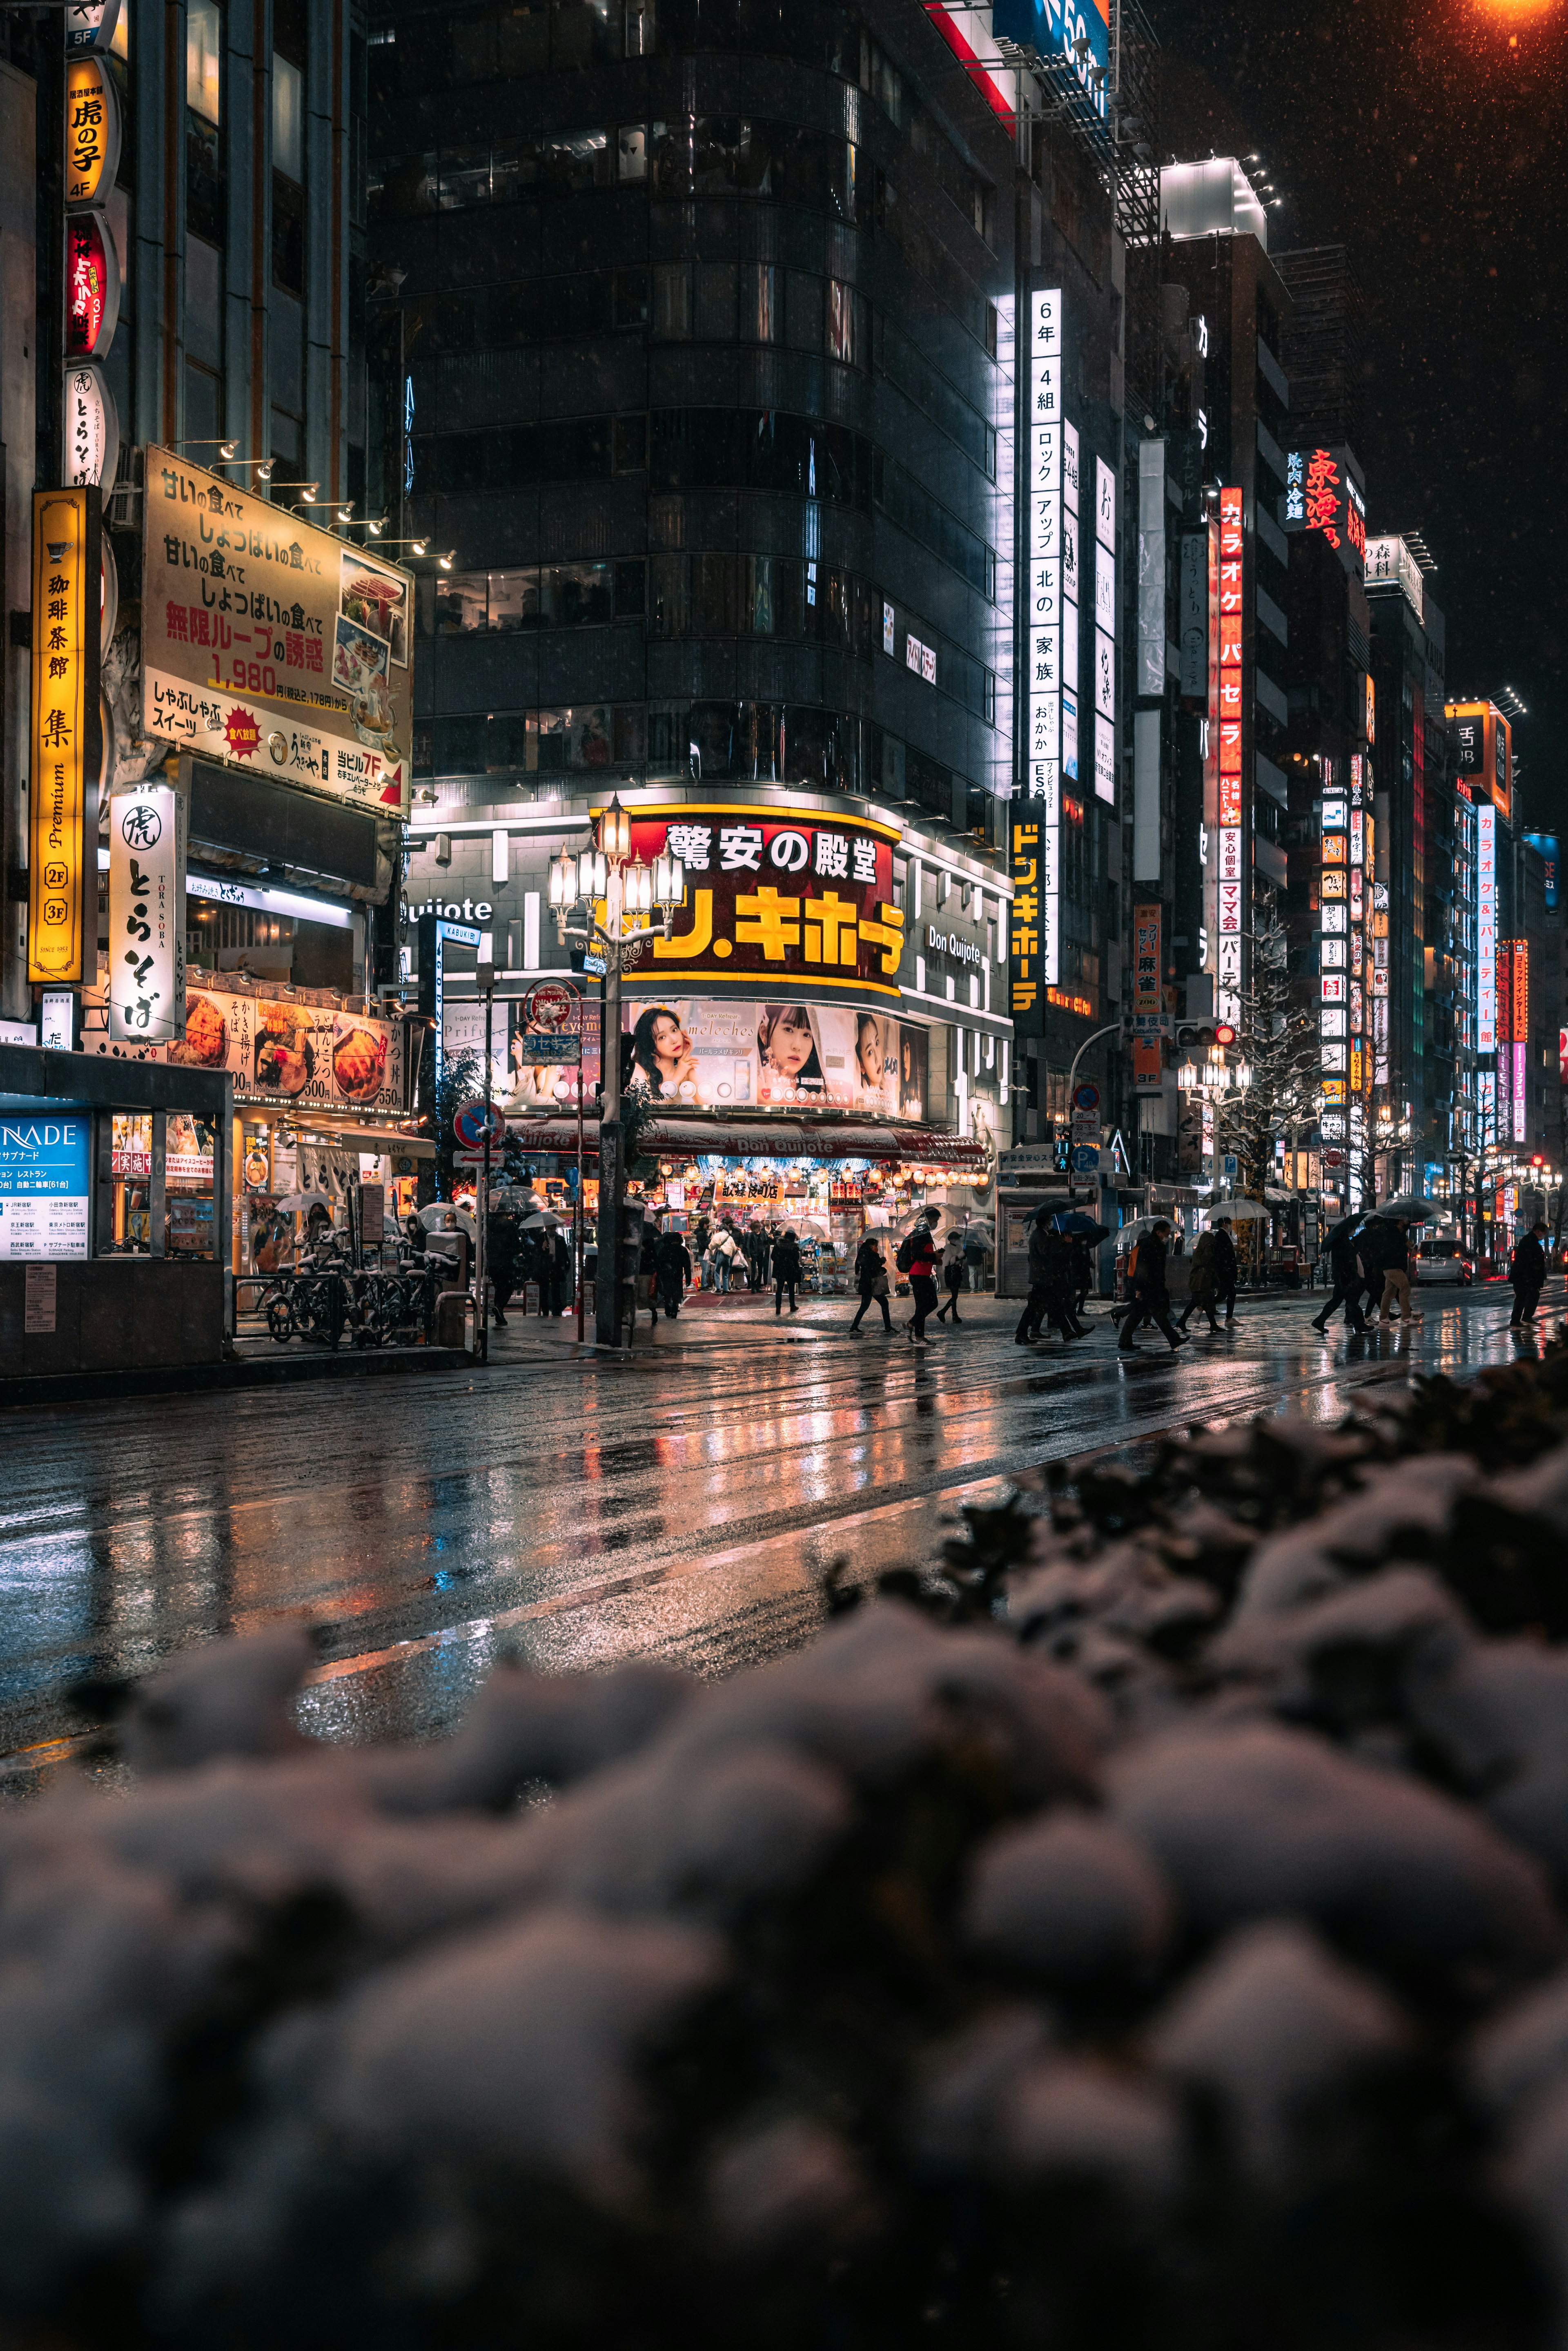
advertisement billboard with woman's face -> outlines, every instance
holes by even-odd
[[[838,1007],[784,1002],[674,998],[627,1006],[624,1016],[631,1050],[627,1092],[666,1103],[707,1109],[774,1108],[798,1112],[814,1104],[922,1122],[925,1115],[927,1058],[925,1029],[885,1016]]]

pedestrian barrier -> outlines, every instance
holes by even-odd
[[[248,1316],[264,1323],[270,1338],[280,1344],[295,1339],[337,1351],[346,1339],[354,1348],[428,1343],[433,1340],[438,1278],[436,1268],[417,1270],[315,1270],[235,1279],[236,1318]]]

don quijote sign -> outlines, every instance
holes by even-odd
[[[977,943],[955,932],[943,932],[933,926],[927,926],[927,953],[942,955],[954,961],[978,968],[985,961],[984,951]]]

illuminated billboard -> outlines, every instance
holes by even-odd
[[[1106,113],[1110,65],[1109,0],[1082,0],[1082,7],[1072,0],[993,0],[992,25],[996,38],[1032,49],[1047,60],[1059,60],[1070,67],[1102,116]]]
[[[1364,570],[1367,549],[1364,501],[1360,485],[1352,472],[1346,448],[1320,446],[1287,452],[1284,526],[1288,532],[1314,531],[1322,534],[1339,554],[1346,570],[1357,577]]]
[[[1511,810],[1511,729],[1510,722],[1491,702],[1447,703],[1444,714],[1454,733],[1458,775],[1480,786],[1507,821]]]

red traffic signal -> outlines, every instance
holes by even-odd
[[[1530,1164],[1532,1168],[1538,1169],[1542,1168],[1546,1165],[1544,1155],[1541,1154],[1536,1154],[1531,1156]]]
[[[1214,1033],[1216,1043],[1223,1047],[1229,1047],[1237,1041],[1237,1031],[1234,1026],[1228,1023],[1218,1023]]]

